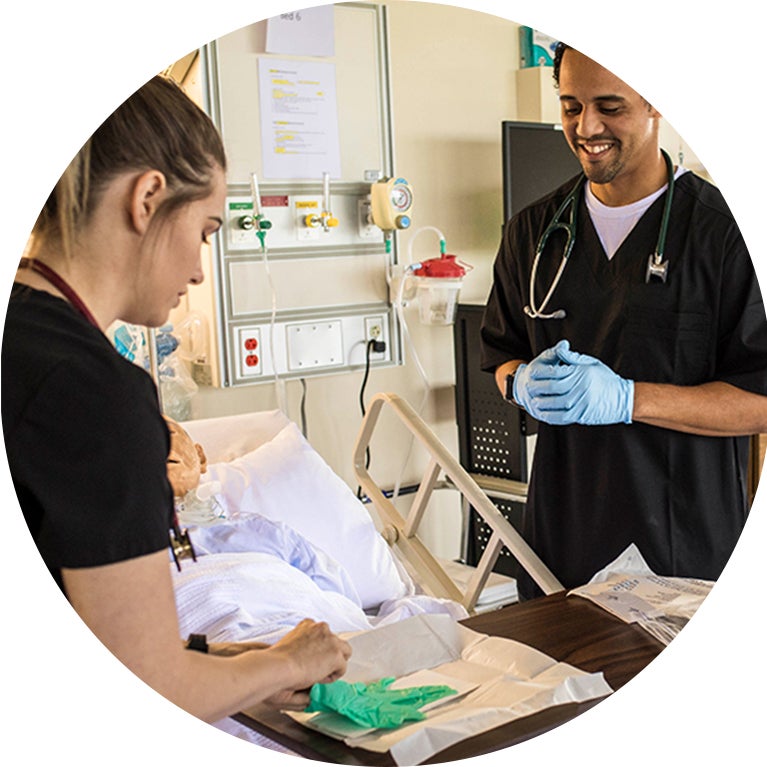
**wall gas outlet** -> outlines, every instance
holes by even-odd
[[[297,240],[304,241],[319,240],[321,233],[321,227],[318,221],[319,217],[322,212],[321,200],[314,197],[296,196],[292,198],[294,209],[295,229]]]
[[[381,238],[381,231],[372,221],[372,212],[370,198],[368,197],[363,199],[358,200],[358,233],[361,238],[371,239]]]
[[[228,238],[229,246],[233,248],[254,247],[258,245],[256,230],[253,224],[253,201],[241,200],[229,200],[228,205],[228,212],[226,224],[226,233]]]

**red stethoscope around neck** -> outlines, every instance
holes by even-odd
[[[93,315],[77,293],[74,290],[59,274],[46,264],[37,260],[24,257],[20,260],[19,269],[30,269],[43,277],[52,285],[61,292],[68,301],[73,305],[75,309],[85,317],[91,324],[100,329],[98,323]]]

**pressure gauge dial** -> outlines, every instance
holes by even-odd
[[[412,189],[404,178],[396,177],[374,183],[371,187],[371,212],[373,223],[385,232],[409,227],[411,222],[410,216],[413,203],[413,193]]]
[[[392,206],[401,212],[408,211],[412,204],[412,193],[409,186],[402,184],[395,184],[392,188],[390,197]]]

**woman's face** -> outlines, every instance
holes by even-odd
[[[129,321],[151,327],[158,327],[165,323],[171,310],[177,306],[190,284],[198,284],[202,282],[201,248],[222,225],[226,191],[225,175],[221,169],[216,169],[212,192],[205,198],[189,203],[172,214],[168,220],[159,223],[157,230],[148,236],[139,260],[133,297],[134,319]]]

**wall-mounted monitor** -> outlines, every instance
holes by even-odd
[[[561,126],[549,123],[502,121],[502,143],[504,220],[507,220],[528,205],[544,196],[581,171],[581,166],[566,141]]]

